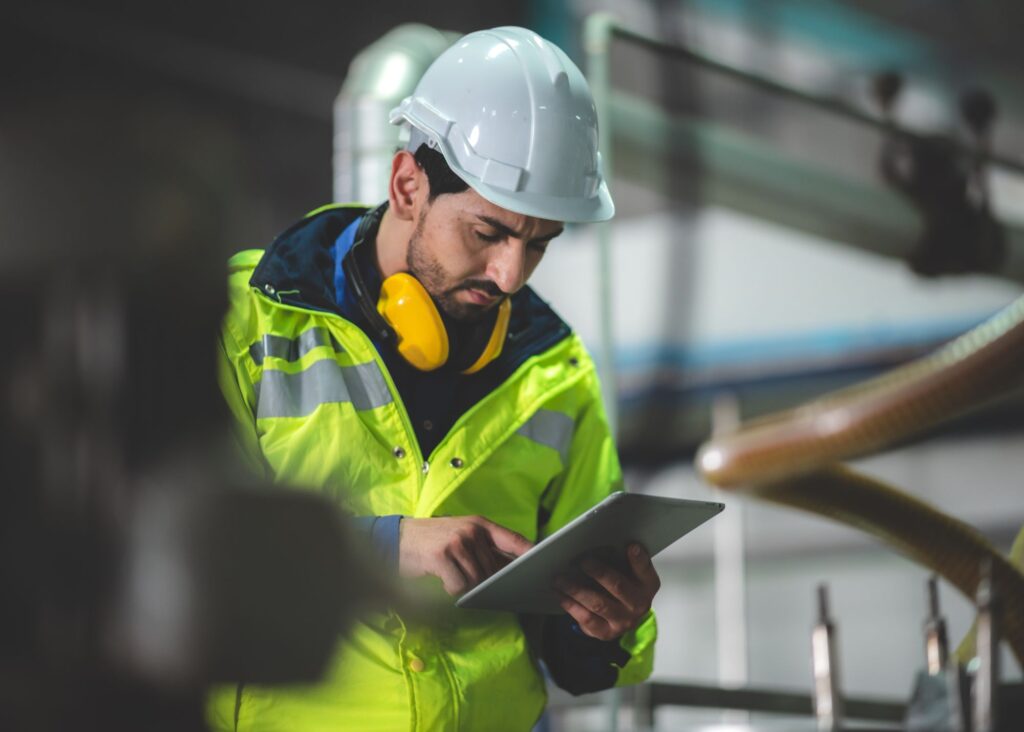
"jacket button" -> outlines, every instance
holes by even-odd
[[[579,359],[576,357],[571,357],[568,362],[571,366],[575,367],[579,365]]]
[[[415,657],[410,660],[409,665],[410,670],[414,672],[422,672],[425,668],[425,664],[423,660]]]
[[[455,457],[450,462],[451,467],[455,468],[459,468],[463,467],[463,461],[461,458]]]
[[[400,446],[395,446],[393,450],[393,455],[398,459],[404,458],[406,454],[405,450]]]
[[[272,284],[267,283],[266,285],[265,283],[264,290],[269,294],[273,294],[275,293],[275,289]]]

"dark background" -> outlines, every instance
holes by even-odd
[[[399,23],[421,22],[456,31],[527,21],[523,1],[358,3],[322,2],[234,3],[187,0],[171,3],[95,1],[80,3],[32,3],[0,10],[0,266],[24,268],[68,252],[99,252],[111,246],[141,254],[188,240],[220,260],[239,248],[261,246],[298,216],[331,199],[332,104],[354,55]]]

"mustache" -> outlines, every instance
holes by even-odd
[[[476,289],[493,297],[508,297],[509,294],[505,292],[493,282],[489,280],[478,279],[480,280],[467,280],[461,283],[449,292],[455,293],[460,290]]]

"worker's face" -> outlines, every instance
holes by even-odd
[[[448,315],[458,320],[473,321],[482,318],[487,312],[524,285],[542,258],[550,241],[562,232],[562,223],[514,213],[490,203],[470,188],[462,193],[441,195],[421,207],[414,233],[409,243],[407,258],[407,268],[424,286]]]

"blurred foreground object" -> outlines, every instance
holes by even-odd
[[[40,245],[2,232],[0,258],[19,263],[4,268],[0,280],[9,301],[0,362],[2,454],[5,482],[0,524],[0,730],[201,730],[205,687],[218,681],[283,682],[315,679],[321,672],[336,641],[378,582],[362,572],[346,542],[346,526],[334,506],[316,495],[266,486],[230,459],[226,410],[216,384],[214,350],[223,307],[223,268],[201,237],[154,241],[124,236],[128,232],[82,225]]]

